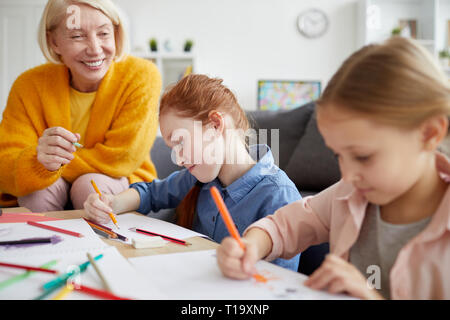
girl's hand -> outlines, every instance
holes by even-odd
[[[56,171],[63,165],[70,163],[74,157],[72,153],[76,151],[75,146],[71,143],[79,141],[80,137],[79,133],[75,134],[61,127],[52,127],[45,130],[42,136],[38,139],[37,154],[37,159],[48,171]]]
[[[234,238],[230,237],[227,237],[222,240],[221,244],[217,249],[217,259],[219,267],[223,274],[227,277],[237,279],[249,279],[256,271],[255,265],[258,260],[258,256],[257,254],[258,250],[257,245],[242,238],[242,241],[245,245],[245,250],[242,249]]]
[[[363,299],[383,299],[376,289],[369,287],[366,279],[354,265],[337,256],[329,253],[322,264],[304,283],[304,284],[310,288],[319,290],[327,288],[329,293],[347,293],[355,297]]]
[[[97,193],[91,193],[88,197],[84,203],[84,209],[86,218],[95,222],[102,224],[107,224],[110,220],[109,213],[113,211],[112,206],[114,199],[114,195],[102,193],[101,199]]]

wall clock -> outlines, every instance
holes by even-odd
[[[317,38],[323,35],[327,30],[329,26],[329,21],[328,17],[325,12],[319,9],[309,9],[299,14],[297,21],[297,26],[300,33],[304,36],[308,38]]]

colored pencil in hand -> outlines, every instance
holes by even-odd
[[[228,230],[231,235],[239,244],[242,249],[245,249],[245,246],[242,241],[238,231],[225,204],[218,190],[215,186],[211,186],[210,192],[217,207],[223,219]]]
[[[120,227],[119,227],[116,219],[113,213],[111,212],[108,213],[111,219],[118,229],[120,229]],[[101,193],[94,181],[95,180],[91,180],[91,183],[96,192],[99,196],[100,197],[101,197]]]

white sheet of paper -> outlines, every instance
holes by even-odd
[[[112,221],[105,225],[117,233],[127,237],[129,239],[125,243],[131,244],[133,238],[138,239],[144,239],[149,237],[147,236],[133,231],[129,231],[129,228],[135,227],[179,239],[184,239],[196,236],[206,237],[203,234],[184,228],[172,223],[158,219],[153,218],[142,215],[138,215],[130,213],[122,214],[116,216],[120,229],[117,228]]]
[[[27,257],[2,257],[0,261],[38,267],[52,260],[58,260],[57,264],[50,268],[64,273],[70,271],[74,267],[88,261],[86,253],[87,251],[94,257],[101,253],[103,257],[96,261],[98,266],[111,287],[113,293],[121,297],[136,299],[164,299],[167,297],[161,293],[154,284],[150,283],[144,278],[139,276],[134,267],[119,253],[115,247],[110,246],[105,249],[73,252],[62,254],[51,254],[35,255]],[[43,293],[42,285],[56,277],[56,275],[39,272],[33,272],[31,276],[21,281],[0,289],[0,299],[34,299]],[[74,284],[80,283],[93,288],[102,290],[106,290],[94,268],[90,265],[85,271],[73,279]],[[5,280],[18,275],[23,274],[26,270],[4,267],[0,267],[0,283]],[[72,291],[65,299],[71,300],[86,299],[101,299],[85,293],[77,291]],[[45,298],[52,299],[62,289],[58,289]]]
[[[263,299],[269,300],[282,299],[349,299],[350,297],[343,295],[332,295],[325,292],[310,289],[302,284],[307,279],[305,275],[291,271],[265,261],[259,261],[256,266],[259,273],[266,278],[267,282],[259,282],[254,279],[244,280],[236,280],[227,278],[223,276],[217,264],[215,250],[191,251],[190,252],[156,255],[129,259],[136,269],[171,299],[199,299],[203,300],[216,299],[231,299],[235,300],[248,299],[256,300]]]
[[[77,232],[85,236],[81,238],[54,231],[22,223],[6,223],[1,225],[0,241],[20,240],[21,239],[43,237],[50,237],[56,235],[63,240],[55,244],[47,244],[35,245],[28,247],[0,246],[0,257],[37,255],[57,253],[65,253],[77,251],[82,251],[107,248],[107,246],[83,219],[66,219],[68,220],[46,221],[41,224],[53,226],[67,230]]]

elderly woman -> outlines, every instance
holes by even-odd
[[[127,38],[117,10],[110,0],[49,0],[42,15],[39,33],[39,41],[42,52],[49,62],[22,73],[13,84],[0,127],[0,206],[20,205],[36,212],[63,210],[70,199],[75,209],[82,209],[84,201],[93,190],[89,180],[94,180],[101,191],[115,194],[127,189],[130,183],[153,180],[157,175],[149,153],[157,132],[157,109],[161,85],[161,77],[155,65],[148,61],[127,55]]]

